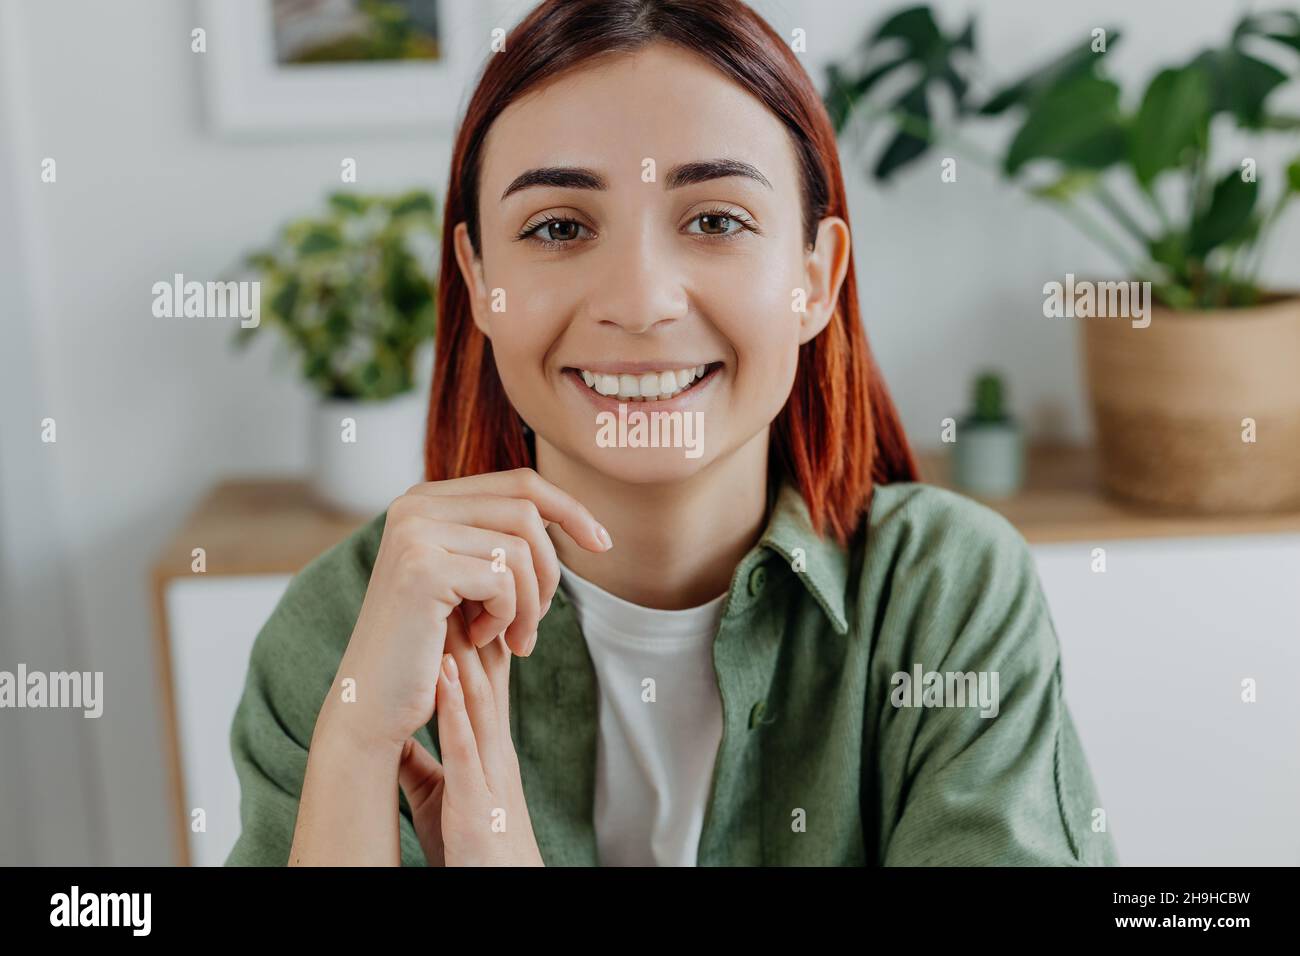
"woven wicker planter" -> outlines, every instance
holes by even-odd
[[[1300,510],[1300,297],[1289,297],[1248,309],[1177,313],[1156,306],[1148,327],[1136,328],[1124,318],[1081,318],[1087,382],[1099,450],[1101,480],[1109,492],[1124,499],[1172,510],[1224,513]],[[1243,418],[1255,420],[1256,442],[1243,442]]]

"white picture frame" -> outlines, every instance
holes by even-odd
[[[382,63],[344,63],[282,66],[275,61],[271,0],[199,0],[199,24],[206,32],[204,94],[210,128],[221,136],[261,138],[346,135],[362,131],[451,132],[479,71],[491,49],[494,5],[483,0],[441,0],[439,32],[444,56],[436,62],[411,60]]]

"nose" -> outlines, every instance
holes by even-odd
[[[608,254],[592,266],[600,273],[591,287],[590,312],[598,324],[609,329],[618,328],[630,333],[639,334],[667,328],[687,315],[689,306],[687,290],[680,264],[674,256],[669,241],[657,235],[648,222],[645,228],[612,238],[604,251]]]

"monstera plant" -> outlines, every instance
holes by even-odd
[[[839,131],[858,107],[898,127],[873,164],[874,178],[888,180],[925,155],[938,142],[952,139],[961,124],[1014,113],[1016,130],[995,162],[1003,174],[1039,198],[1062,207],[1136,279],[1151,280],[1160,299],[1174,308],[1251,306],[1259,301],[1259,257],[1280,216],[1300,193],[1300,113],[1284,113],[1270,108],[1279,91],[1300,79],[1300,14],[1289,11],[1243,17],[1222,46],[1197,52],[1185,62],[1160,68],[1139,94],[1128,98],[1107,70],[1107,56],[1123,38],[1117,29],[1097,29],[1032,73],[982,94],[975,77],[988,74],[978,59],[974,18],[953,33],[943,31],[929,8],[918,5],[890,16],[869,36],[857,61],[829,66],[826,102]],[[1250,156],[1215,158],[1210,127],[1220,116],[1255,138],[1274,136],[1293,145],[1290,162],[1261,170]]]
[[[1111,256],[1124,283],[1150,283],[1155,322],[1084,321],[1081,326],[1104,485],[1116,494],[1147,503],[1204,511],[1300,508],[1300,268],[1293,266],[1281,289],[1261,285],[1261,264],[1280,220],[1300,195],[1300,112],[1279,106],[1300,87],[1300,13],[1288,9],[1242,16],[1220,43],[1156,68],[1141,88],[1126,90],[1113,74],[1107,57],[1123,38],[1118,28],[1093,28],[1029,73],[999,85],[983,80],[995,72],[980,56],[976,20],[945,29],[928,6],[912,6],[888,16],[871,31],[851,58],[828,68],[825,102],[838,131],[885,124],[884,146],[870,160],[870,174],[881,183],[894,179],[941,143],[946,153],[992,166],[1036,199],[1051,204]],[[990,153],[968,143],[967,129],[995,119],[1012,127],[1003,147]]]
[[[268,327],[279,331],[279,344],[297,358],[302,376],[318,396],[312,435],[313,474],[317,496],[339,510],[361,513],[379,510],[419,478],[418,453],[427,398],[419,389],[418,358],[432,340],[436,322],[434,265],[438,240],[438,222],[434,198],[422,190],[387,196],[336,192],[328,197],[325,213],[288,222],[269,245],[247,254],[244,261],[261,283],[262,323],[235,331],[237,344],[244,346]]]

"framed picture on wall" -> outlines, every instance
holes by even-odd
[[[493,22],[493,3],[476,0],[202,0],[199,6],[200,24],[206,32],[205,98],[212,127],[222,134],[261,136],[344,133],[362,130],[451,130],[475,74],[491,48],[493,26],[508,27]]]

